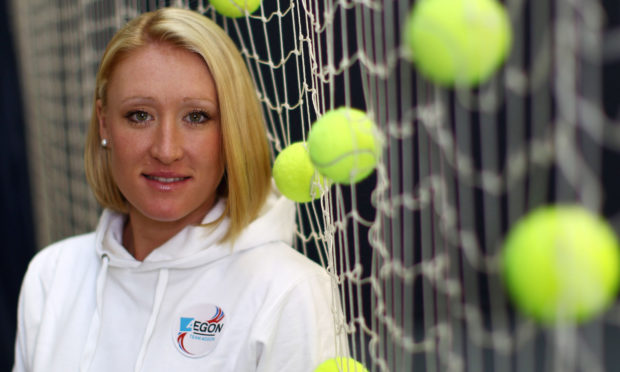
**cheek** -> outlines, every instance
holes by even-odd
[[[118,175],[127,174],[138,161],[144,157],[146,145],[143,140],[135,136],[120,135],[120,133],[112,133],[110,140],[110,150],[111,170],[116,179]]]
[[[217,159],[222,168],[225,162],[224,157],[221,138],[216,139],[218,140],[213,141],[212,148],[213,149],[212,153],[213,157]]]
[[[201,140],[197,141],[192,145],[194,157],[194,159],[200,159],[200,161],[205,167],[218,169],[223,171],[224,165],[225,163],[222,145],[221,136],[218,131],[203,137]]]

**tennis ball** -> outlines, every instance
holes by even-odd
[[[316,368],[314,372],[369,372],[362,364],[351,358],[346,358],[340,357],[329,359],[322,363]]]
[[[541,323],[550,323],[583,322],[602,312],[613,302],[618,291],[620,258],[618,242],[612,229],[603,219],[578,206],[564,205],[541,207],[531,212],[515,224],[508,233],[502,252],[502,263],[503,275],[508,293],[517,308]]]
[[[319,197],[321,193],[320,184],[324,184],[324,179],[316,170],[311,162],[307,149],[303,142],[296,142],[285,148],[276,158],[273,168],[273,175],[276,185],[281,193],[288,198],[294,201],[302,203],[311,201]]]
[[[509,51],[512,36],[508,17],[502,5],[495,0],[421,0],[416,3],[410,14],[406,24],[404,38],[411,50],[413,60],[420,72],[432,81],[442,85],[475,85],[489,78],[502,63]]]
[[[376,165],[379,150],[375,136],[376,130],[374,123],[368,118],[364,112],[357,109],[343,107],[326,112],[312,127],[308,136],[308,148],[312,162],[320,173],[333,181],[344,184],[357,183],[372,173]]]
[[[214,7],[217,12],[227,17],[234,18],[244,17],[246,9],[248,13],[252,13],[258,9],[261,3],[261,0],[210,0],[211,5]]]

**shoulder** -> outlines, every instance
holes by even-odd
[[[290,246],[284,243],[277,242],[263,245],[244,252],[242,259],[251,271],[256,275],[265,275],[279,282],[283,281],[291,286],[310,279],[329,280],[329,276],[326,270],[320,265],[307,257]]]
[[[20,308],[29,323],[35,324],[42,316],[41,312],[49,298],[59,298],[63,299],[70,298],[79,286],[92,277],[96,271],[97,259],[94,247],[94,234],[87,234],[66,239],[48,246],[37,253],[30,263],[24,278],[20,294]],[[70,301],[59,301],[59,303],[65,302],[70,303]]]
[[[26,280],[36,277],[42,279],[50,279],[54,276],[56,272],[63,272],[66,270],[73,272],[77,271],[92,263],[96,264],[96,256],[94,247],[95,243],[95,233],[89,233],[68,238],[52,244],[44,248],[36,254],[30,263],[26,275]]]
[[[95,232],[91,233],[75,236],[59,241],[48,246],[39,251],[31,261],[30,266],[38,267],[39,266],[44,266],[51,261],[55,262],[59,260],[77,260],[86,255],[94,253],[95,237]],[[93,249],[88,249],[89,247]]]
[[[297,307],[304,307],[313,308],[320,304],[327,304],[328,300],[332,297],[333,281],[327,270],[293,248],[284,243],[271,243],[245,251],[235,263],[236,267],[229,271],[235,274],[235,281],[244,283],[251,292],[257,303],[262,303],[264,313],[276,313],[287,304]]]
[[[336,333],[336,324],[343,324],[339,301],[340,297],[332,275],[324,268],[296,250],[284,244],[272,244],[247,253],[256,255],[256,261],[264,262],[264,267],[258,271],[258,277],[266,277],[267,290],[257,292],[264,301],[257,312],[251,331],[251,338],[256,340],[261,346],[262,352],[259,357],[260,370],[281,370],[298,371],[307,370],[308,366],[315,366],[325,359],[337,355],[339,345],[346,348],[346,335],[342,332]]]

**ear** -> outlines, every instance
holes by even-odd
[[[101,99],[96,100],[96,112],[99,128],[100,139],[108,139],[109,141],[109,134],[106,122],[105,114],[103,106]]]

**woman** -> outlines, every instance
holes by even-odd
[[[347,354],[346,337],[335,328],[339,308],[326,271],[290,247],[294,231],[294,205],[272,191],[268,146],[259,103],[244,62],[230,39],[217,25],[197,13],[179,9],[161,9],[134,19],[115,35],[104,54],[97,77],[94,107],[86,147],[85,160],[88,180],[99,202],[105,209],[95,232],[56,243],[40,252],[31,263],[21,291],[14,371],[311,371],[326,358]]]

